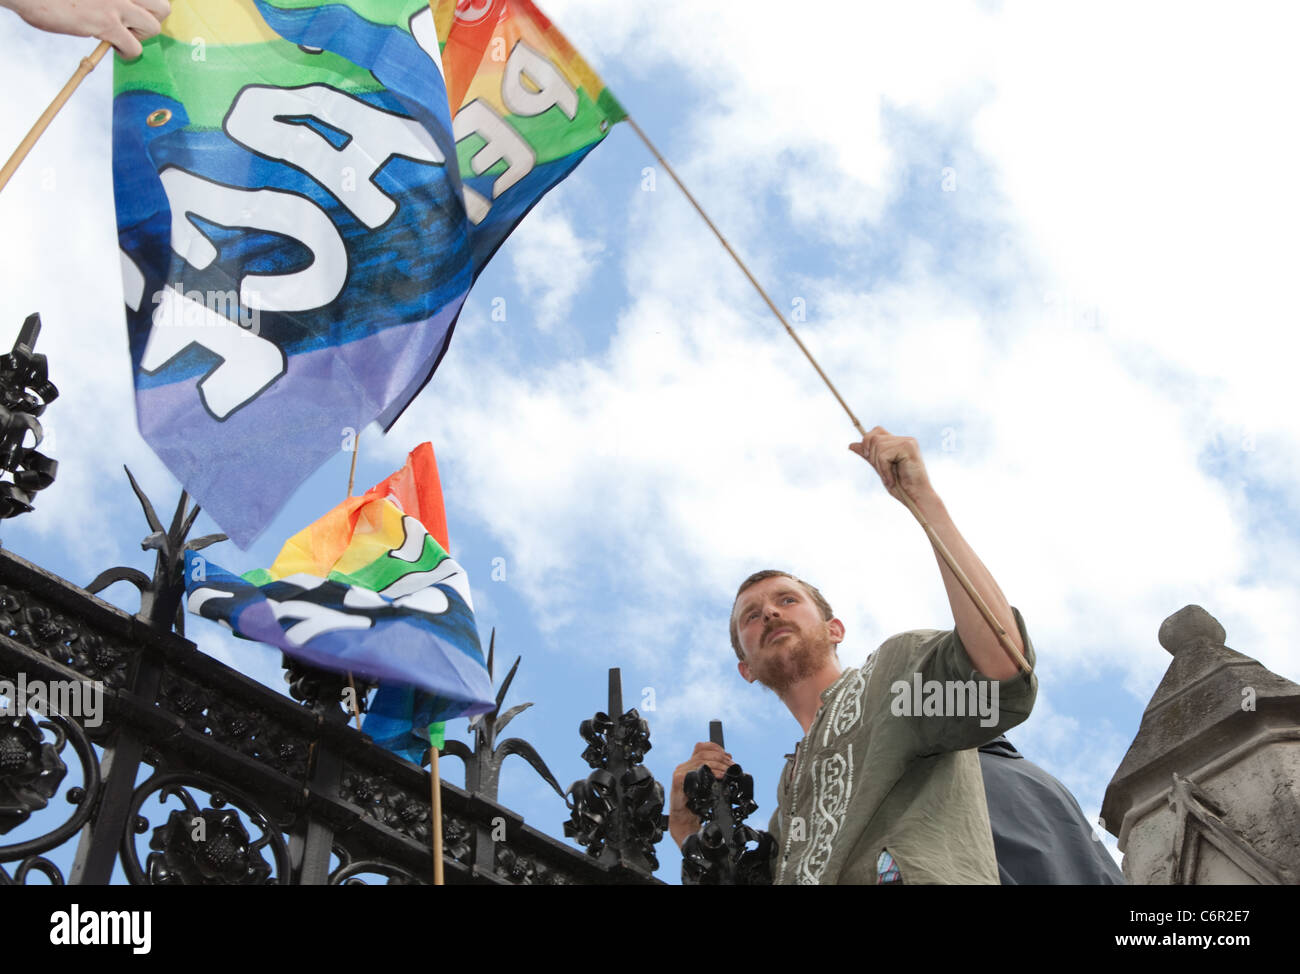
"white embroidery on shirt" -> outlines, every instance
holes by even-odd
[[[807,778],[812,786],[812,832],[796,865],[795,882],[802,884],[818,883],[830,857],[835,838],[841,830],[852,794],[852,744],[845,745],[844,754],[832,754],[813,764],[810,770],[801,775],[802,758],[812,751],[811,741],[805,741],[802,750],[797,747],[785,788],[792,814],[800,808],[800,779]],[[839,740],[854,729],[862,719],[866,693],[877,654],[872,653],[860,670],[847,671],[825,711],[818,716],[817,724],[824,728],[821,737],[821,747],[840,746]],[[777,882],[784,882],[788,863],[797,841],[792,834],[784,834],[784,816],[778,816],[787,848],[782,852]]]
[[[833,736],[838,738],[850,731],[862,717],[864,692],[866,683],[862,670],[854,670],[836,697],[827,721],[822,741],[822,746],[829,746]]]
[[[796,877],[798,884],[813,885],[818,884],[831,856],[834,840],[840,831],[850,803],[853,771],[852,744],[842,753],[832,754],[814,765],[812,772],[814,791],[812,798],[814,817],[812,837],[799,863]]]

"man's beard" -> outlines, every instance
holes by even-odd
[[[758,682],[779,695],[783,695],[799,682],[810,677],[817,672],[834,653],[834,645],[826,633],[808,634],[796,629],[796,640],[784,653],[774,654],[764,659],[760,666],[750,668]]]

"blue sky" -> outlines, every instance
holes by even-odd
[[[1024,616],[1038,654],[1039,702],[1012,742],[1068,785],[1092,818],[1169,659],[1154,638],[1161,620],[1190,602],[1202,604],[1225,624],[1229,644],[1296,680],[1299,446],[1293,415],[1295,225],[1300,202],[1291,174],[1294,12],[1275,4],[1231,12],[1193,5],[979,3],[924,6],[628,3],[558,0],[544,7],[656,141],[782,308],[806,311],[796,326],[864,424],[918,437],[933,481],[959,527]],[[508,730],[532,740],[564,786],[586,774],[577,724],[605,705],[606,668],[621,666],[627,703],[653,699],[651,769],[665,785],[714,717],[724,721],[729,749],[755,778],[762,825],[799,728],[773,695],[739,680],[726,631],[736,584],[757,568],[784,567],[818,584],[848,628],[840,659],[855,665],[891,633],[952,625],[939,574],[923,533],[847,446],[853,428],[747,283],[628,126],[620,126],[516,231],[474,287],[440,372],[386,438],[372,428],[362,435],[357,488],[384,478],[419,441],[433,441],[442,474],[453,554],[469,573],[483,639],[495,625],[501,668],[525,656],[508,702],[536,702]],[[6,547],[82,585],[115,563],[150,568],[138,545],[146,530],[120,466],[128,463],[159,508],[172,508],[179,487],[138,436],[131,393],[109,172],[109,70],[105,64],[87,82],[0,198],[7,234],[0,320],[11,336],[32,309],[45,319],[39,346],[63,395],[46,414],[60,476],[31,514],[0,526]],[[14,146],[93,42],[41,35],[16,24],[2,80],[26,99],[0,107],[0,145]],[[213,547],[212,558],[235,571],[269,565],[283,539],[343,498],[350,459],[342,453],[310,480],[253,548]],[[522,762],[506,762],[500,800],[558,837],[565,807]],[[204,650],[281,689],[278,653],[235,641],[197,619],[189,632]],[[659,876],[677,882],[679,856],[665,837]],[[120,585],[107,596],[134,612],[134,591]],[[492,320],[493,298],[505,299],[506,321]]]

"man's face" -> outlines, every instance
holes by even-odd
[[[778,576],[759,581],[741,593],[734,608],[739,643],[745,659],[739,663],[740,674],[749,682],[758,681],[780,694],[795,683],[812,675],[834,654],[835,647],[843,637],[843,626],[837,619],[824,620],[814,601],[803,585],[794,579]]]

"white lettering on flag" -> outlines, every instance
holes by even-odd
[[[375,184],[374,177],[395,155],[428,164],[441,165],[445,158],[430,133],[416,120],[387,112],[327,85],[316,84],[298,88],[251,86],[242,89],[225,121],[225,129],[231,138],[253,151],[299,168],[332,193],[363,225],[376,230],[395,214],[398,204]],[[285,119],[301,119],[310,117],[347,136],[339,149],[309,125]]]
[[[416,42],[431,59],[445,83],[445,75],[443,70],[435,20],[431,7],[425,7],[412,17],[409,22],[409,29]]]
[[[467,184],[462,184],[464,202],[468,219],[476,226],[484,220],[491,208],[491,202]]]
[[[199,380],[198,390],[205,407],[220,421],[253,399],[285,373],[287,366],[284,354],[274,343],[218,314],[169,286],[154,296],[157,303],[141,365],[144,373],[155,373],[191,346],[197,344],[221,358],[219,365]]]
[[[336,298],[345,286],[348,264],[344,240],[326,213],[306,197],[272,189],[248,190],[215,183],[175,167],[168,167],[159,175],[172,210],[171,242],[174,252],[200,271],[208,266],[218,257],[215,246],[190,220],[193,215],[225,227],[262,229],[294,239],[312,251],[313,259],[304,269],[288,274],[247,274],[240,280],[240,301],[245,307],[270,311],[303,311],[325,306]]]
[[[368,629],[372,627],[372,620],[363,616],[352,615],[310,602],[293,600],[281,602],[267,598],[267,603],[272,609],[278,620],[293,619],[303,620],[285,630],[285,636],[296,645],[301,646],[320,634],[341,630]]]
[[[124,250],[120,250],[120,255],[123,274],[124,296],[125,304],[133,311],[139,311],[142,305],[146,286],[144,275],[131,257]]]
[[[457,144],[475,133],[485,140],[485,145],[471,157],[470,164],[476,175],[481,175],[503,160],[507,162],[507,170],[495,179],[493,186],[493,199],[498,198],[531,171],[535,165],[536,157],[531,147],[508,122],[483,100],[477,99],[461,108],[453,122],[453,133]]]
[[[501,92],[503,102],[512,114],[529,117],[539,115],[558,105],[569,121],[575,118],[579,102],[577,92],[550,60],[520,41],[513,50],[506,64]]]

